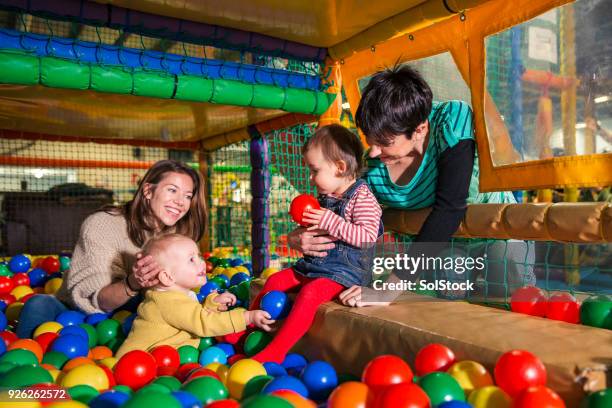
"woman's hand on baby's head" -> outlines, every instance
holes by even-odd
[[[272,320],[270,315],[268,312],[261,310],[253,310],[251,311],[245,311],[245,318],[247,326],[250,324],[254,324],[258,327],[266,331],[271,331],[270,325],[276,321]]]
[[[145,256],[141,253],[137,253],[137,260],[132,268],[132,273],[130,282],[131,284],[140,288],[148,288],[159,284],[158,276],[162,269],[156,261],[149,255]]]
[[[230,307],[235,305],[237,300],[236,296],[233,294],[229,292],[224,292],[214,298],[213,302],[219,304],[217,308],[218,311],[227,311]]]

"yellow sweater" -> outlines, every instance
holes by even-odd
[[[242,331],[246,329],[246,325],[244,317],[244,309],[239,308],[224,312],[217,312],[217,304],[212,301],[218,294],[212,294],[207,297],[204,305],[199,304],[196,300],[181,292],[175,291],[162,291],[148,290],[138,309],[138,313],[128,337],[115,355],[119,358],[127,352],[138,349],[145,351],[160,345],[168,345],[176,348],[186,345],[190,345],[197,348],[201,337],[211,337],[224,335]]]

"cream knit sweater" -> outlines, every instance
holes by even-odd
[[[80,235],[73,254],[70,268],[65,274],[62,285],[56,296],[63,302],[86,313],[102,312],[97,299],[99,291],[104,287],[116,281],[123,279],[132,268],[140,248],[134,245],[128,236],[127,223],[123,215],[113,215],[103,212],[96,212],[88,217],[81,226]]]

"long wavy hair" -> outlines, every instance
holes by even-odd
[[[159,233],[173,232],[187,236],[198,242],[206,231],[207,215],[204,181],[199,172],[181,162],[173,160],[162,160],[155,163],[146,173],[140,182],[133,199],[121,206],[106,207],[101,210],[111,214],[121,214],[125,216],[127,223],[129,237],[134,244],[141,248],[149,236]],[[174,226],[165,228],[161,231],[157,231],[157,223],[149,202],[145,197],[145,187],[149,185],[153,193],[157,185],[168,173],[179,173],[187,175],[192,179],[194,188],[189,210]]]

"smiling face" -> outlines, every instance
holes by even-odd
[[[169,282],[164,282],[167,287],[175,287],[179,289],[188,290],[202,286],[206,283],[206,266],[205,262],[200,254],[197,244],[192,240],[186,237],[174,237],[167,240],[161,244],[162,248],[159,248],[155,257],[163,268],[168,273]]]
[[[157,223],[160,228],[174,226],[189,210],[193,195],[194,186],[193,181],[189,175],[175,172],[169,172],[162,177],[161,181],[155,185],[151,184],[145,185],[144,197],[148,200],[152,212],[156,218]]]
[[[367,137],[366,140],[370,147],[368,154],[369,158],[378,158],[385,164],[392,164],[404,158],[414,155],[419,147],[421,147],[426,137],[429,130],[429,123],[426,121],[417,127],[415,131],[409,139],[404,134],[393,137],[389,145],[383,145],[377,144]]]

